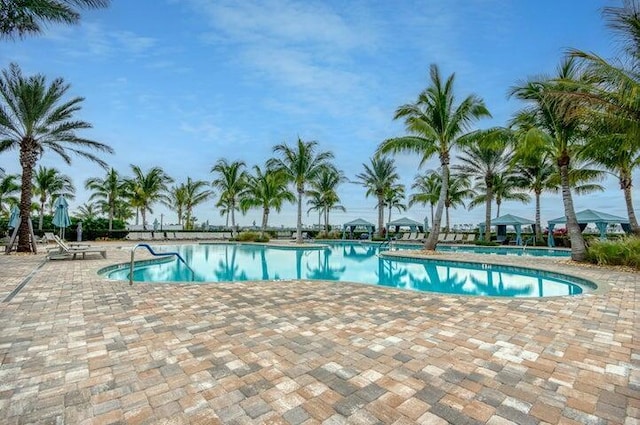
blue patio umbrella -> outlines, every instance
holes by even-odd
[[[17,205],[14,205],[10,213],[8,225],[8,228],[16,228],[18,225],[19,218],[20,216],[19,209]]]
[[[56,200],[54,204],[55,210],[54,216],[52,222],[53,225],[60,228],[60,236],[64,239],[64,229],[70,225],[71,223],[68,212],[68,203],[64,197],[60,196]]]

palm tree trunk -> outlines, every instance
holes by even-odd
[[[136,208],[136,218],[135,222],[136,226],[139,225],[139,214],[140,210],[137,206]]]
[[[236,225],[235,222],[235,203],[233,199],[232,202],[230,204],[231,211],[230,212],[231,216],[232,232],[232,236],[235,236]]]
[[[569,158],[563,158],[559,161],[560,169],[561,185],[563,202],[567,221],[566,225],[569,235],[571,243],[571,258],[575,261],[584,261],[586,258],[586,246],[576,217],[570,188],[569,173]]]
[[[500,217],[500,211],[501,201],[498,201],[497,199],[496,203],[497,209],[496,214],[496,218]]]
[[[448,153],[441,155],[441,173],[442,183],[435,215],[434,219],[432,221],[432,229],[425,243],[424,248],[426,250],[435,250],[440,230],[441,220],[445,202],[447,195],[449,183],[449,169],[448,167],[449,159]]]
[[[541,220],[541,210],[540,201],[541,191],[535,191],[535,227],[536,225],[535,234],[535,241],[543,241],[542,235]]]
[[[261,234],[261,238],[264,238],[266,231],[268,221],[269,213],[270,212],[268,207],[265,207],[263,210],[262,223]]]
[[[450,221],[449,208],[450,207],[445,204],[445,224],[446,232],[448,233],[450,230]]]
[[[434,218],[434,204],[430,204],[431,220],[431,224],[433,228]],[[426,232],[426,229],[425,230]]]
[[[325,211],[325,234],[328,238],[329,228],[329,208],[326,208]]]
[[[298,191],[297,212],[297,222],[296,239],[296,243],[302,244],[302,238],[302,199],[304,192],[303,188],[298,187],[297,193]]]
[[[18,235],[19,239],[17,249],[18,252],[31,252],[29,224],[31,208],[32,190],[32,185],[33,169],[37,160],[37,151],[31,146],[36,144],[30,140],[23,140],[20,149],[20,161],[22,169],[21,184],[20,215],[21,220],[18,231]]]
[[[147,206],[141,208],[142,221],[143,229],[144,230],[146,230],[147,229],[146,224],[147,223],[146,218],[146,207]]]
[[[484,238],[486,242],[491,242],[491,208],[493,195],[492,192],[492,186],[487,184],[487,192],[485,198],[485,233]]]
[[[623,191],[628,214],[629,222],[632,233],[636,235],[640,236],[640,227],[636,217],[632,199],[632,178],[629,172],[629,175],[620,177],[620,184]]]
[[[381,238],[383,237],[384,221],[384,207],[383,200],[382,196],[378,196],[378,233]]]
[[[110,233],[113,229],[113,223],[114,211],[114,207],[113,203],[110,204],[109,213],[109,227],[108,229]]]
[[[40,200],[40,208],[39,219],[38,230],[42,230],[43,226],[44,210],[46,199],[45,197],[41,197]]]

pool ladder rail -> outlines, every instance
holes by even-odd
[[[139,243],[134,246],[131,250],[131,257],[130,266],[129,281],[130,285],[133,285],[133,277],[134,261],[135,253],[136,249],[141,247],[145,248],[154,256],[176,256],[187,268],[191,272],[192,278],[191,280],[193,281],[195,277],[195,273],[180,254],[176,252],[155,252],[149,244],[143,243]]]

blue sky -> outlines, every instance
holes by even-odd
[[[494,117],[477,123],[477,128],[504,125],[521,104],[506,97],[509,87],[531,76],[552,72],[567,48],[574,47],[612,57],[616,46],[601,17],[601,8],[615,2],[590,0],[554,1],[454,0],[397,1],[339,1],[115,0],[109,9],[85,13],[81,25],[71,27],[49,26],[43,36],[2,44],[0,65],[17,62],[26,74],[42,73],[51,78],[62,77],[72,85],[71,94],[86,97],[80,117],[95,126],[84,135],[109,144],[117,153],[104,158],[122,174],[129,174],[129,163],[146,169],[161,165],[178,183],[190,178],[211,181],[210,167],[220,158],[263,165],[276,143],[293,143],[298,138],[318,141],[321,149],[334,151],[336,164],[352,180],[383,139],[404,134],[403,124],[392,120],[394,110],[401,104],[413,102],[428,83],[429,64],[438,63],[443,74],[456,73],[456,92],[460,98],[473,92],[484,99]],[[332,223],[337,224],[359,217],[376,221],[375,199],[365,197],[363,187],[346,183],[338,189],[347,213],[333,213]],[[103,176],[104,172],[94,165],[77,158],[70,167],[48,152],[40,163],[56,167],[73,178],[79,192],[71,210],[88,200],[82,184],[90,176]],[[609,179],[606,193],[574,198],[576,209],[596,208],[626,217],[622,194],[615,180]],[[417,159],[407,155],[396,156],[399,172],[408,188],[419,170]],[[563,215],[560,196],[545,195],[542,205],[543,220]],[[483,208],[452,211],[452,223],[477,223],[484,218]],[[195,210],[198,220],[220,225],[224,222],[211,201]],[[533,217],[533,204],[505,203],[501,212]],[[295,205],[270,218],[273,225],[295,225]],[[0,154],[0,165],[10,172],[19,172],[16,152]],[[157,205],[149,221],[163,213],[165,223],[176,221],[175,213]],[[392,213],[422,220],[429,210],[415,206],[405,213]],[[242,226],[261,219],[257,210],[238,220]],[[316,213],[302,219],[307,224],[318,222]],[[435,160],[423,168],[437,168]]]

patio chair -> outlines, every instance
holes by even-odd
[[[47,258],[51,260],[56,259],[64,259],[69,258],[76,259],[77,254],[82,254],[82,258],[85,259],[87,253],[99,253],[103,258],[107,259],[106,248],[94,247],[89,245],[77,246],[71,246],[54,234],[54,241],[58,246],[58,250],[50,250],[47,255]]]
[[[477,237],[477,234],[475,233],[472,233],[468,234],[467,238],[464,242],[464,243],[471,244],[475,242]]]
[[[456,234],[454,233],[448,233],[446,236],[446,237],[443,242],[448,243],[453,242],[456,236]]]
[[[446,240],[447,234],[445,233],[440,233],[439,232],[437,241],[440,242],[444,242]]]
[[[455,235],[452,241],[452,242],[457,243],[461,243],[463,240],[464,234],[460,233],[455,233]]]
[[[415,237],[414,241],[419,241],[421,242],[425,240],[425,233],[417,233]]]

